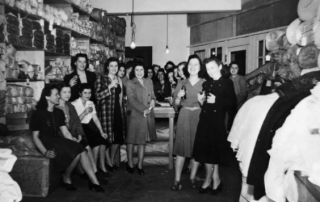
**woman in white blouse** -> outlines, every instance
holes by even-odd
[[[92,90],[89,84],[81,84],[79,90],[80,97],[73,102],[72,102],[80,118],[84,132],[85,132],[89,145],[93,151],[93,153],[96,163],[98,159],[98,154],[100,150],[100,146],[108,144],[108,134],[104,133],[102,129],[101,124],[97,116],[97,112],[96,112],[94,103],[90,99],[92,92]],[[100,168],[104,176],[106,177],[110,176],[105,167],[105,162],[104,155],[100,155]]]

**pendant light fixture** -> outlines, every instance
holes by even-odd
[[[132,32],[131,43],[130,45],[131,49],[135,49],[136,46],[135,41],[135,32],[136,26],[134,22],[134,0],[132,0],[132,8],[131,23],[131,28]]]
[[[166,43],[166,52],[165,50],[166,54],[169,54],[168,39],[168,13],[167,15],[167,30]]]

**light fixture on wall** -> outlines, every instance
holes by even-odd
[[[131,28],[132,32],[131,43],[130,45],[131,49],[135,49],[136,46],[135,41],[135,32],[136,26],[134,22],[134,0],[132,0],[132,7],[131,22]]]
[[[168,13],[167,15],[167,31],[166,44],[166,52],[165,50],[166,54],[169,54],[168,39]]]

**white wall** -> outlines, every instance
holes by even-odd
[[[166,15],[143,15],[134,17],[134,21],[136,25],[136,29],[135,40],[136,46],[153,46],[153,64],[157,64],[163,67],[167,61],[171,60],[176,64],[182,61],[186,61],[189,54],[189,48],[186,47],[190,44],[190,28],[187,27],[187,16],[184,14],[180,15],[168,15],[168,44],[170,52],[167,54],[165,53],[166,41]],[[130,46],[131,40],[131,26],[130,28],[131,16],[126,16],[127,25],[126,34],[126,46]]]
[[[173,14],[169,16],[169,38],[168,42],[170,53],[168,54],[165,53],[166,41],[166,15],[139,15],[134,17],[134,21],[136,25],[136,46],[153,46],[153,64],[158,64],[163,67],[167,61],[171,60],[176,64],[182,61],[186,61],[189,54],[189,48],[186,47],[190,45],[190,28],[187,27],[187,14]],[[131,20],[130,16],[124,16],[127,22],[126,37],[126,46],[130,47],[131,39],[131,29],[130,24]],[[93,6],[99,8],[107,10],[107,6],[109,1],[103,0],[91,0]]]

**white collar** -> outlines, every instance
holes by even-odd
[[[320,71],[320,68],[319,67],[316,67],[308,69],[303,69],[301,72],[301,76],[308,73],[316,71]]]

